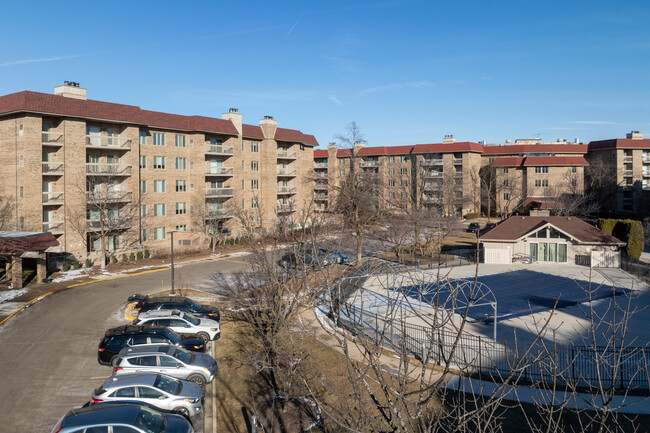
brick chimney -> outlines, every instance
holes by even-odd
[[[330,156],[336,156],[338,149],[338,147],[336,143],[332,142],[330,142],[327,148]]]
[[[456,141],[455,137],[453,135],[449,134],[443,137],[442,143],[444,144],[448,144],[455,143]]]
[[[86,88],[81,88],[77,82],[65,81],[63,85],[55,86],[54,91],[55,95],[58,95],[70,98],[86,100]]]
[[[631,132],[626,134],[626,138],[628,139],[637,140],[642,140],[643,138],[643,134],[638,131],[631,131]]]
[[[242,136],[242,114],[239,113],[237,108],[230,108],[228,113],[222,113],[222,119],[231,121],[237,130],[239,135]]]
[[[263,132],[265,139],[274,139],[277,128],[277,121],[271,116],[268,115],[259,121],[259,125]]]

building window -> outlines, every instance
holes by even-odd
[[[147,230],[145,229],[141,229],[140,232],[140,242],[146,242],[147,240]]]
[[[244,190],[245,188],[245,180],[242,180],[242,184],[241,189]]]
[[[395,170],[394,168],[390,168],[389,171],[389,175],[393,175],[395,174]]]
[[[165,180],[154,180],[154,193],[164,193],[165,191]]]
[[[194,192],[194,184],[190,184],[190,192]]]
[[[344,158],[338,158],[338,164],[341,165],[345,165],[346,161],[346,159]]]
[[[577,171],[577,167],[573,166],[571,169],[572,174],[573,173],[576,173]]]
[[[242,171],[245,171],[245,160],[242,160]]]
[[[142,169],[146,168],[146,156],[140,156],[139,161],[139,167]]]
[[[165,157],[161,156],[154,156],[153,161],[153,168],[156,169],[165,169]]]
[[[154,146],[165,146],[165,134],[163,133],[153,133],[153,142]]]
[[[251,208],[258,208],[259,206],[259,199],[257,198],[252,198],[251,201]]]
[[[175,184],[175,188],[176,192],[186,192],[187,184],[185,180],[176,180]]]
[[[504,194],[503,192],[503,198],[504,200],[508,200],[510,196],[509,197],[509,193],[505,192]]]
[[[242,152],[245,151],[245,141],[242,140],[241,146],[241,150]]]
[[[346,175],[345,174],[345,169],[340,169],[339,171],[339,175],[342,176]]]
[[[176,157],[175,162],[175,168],[185,170],[186,168],[186,158],[182,157]]]
[[[145,131],[140,130],[139,133],[139,144],[141,145],[145,145],[146,143],[147,132]]]
[[[154,216],[165,216],[166,214],[166,204],[155,204],[154,207]]]
[[[408,173],[408,169],[406,168],[401,168],[400,171],[401,175],[407,175]]]
[[[19,187],[19,197],[22,198],[24,197],[24,189],[22,185],[20,186]]]
[[[507,187],[509,183],[508,179],[504,179],[502,184],[503,184],[504,187]]]
[[[166,238],[166,232],[165,227],[156,227],[154,231],[154,240],[161,240]]]
[[[176,210],[176,215],[183,215],[187,213],[187,207],[186,203],[176,203],[176,207],[175,212]]]
[[[538,187],[548,187],[548,181],[547,179],[543,179],[543,180],[538,179],[536,180],[535,181],[535,186]]]
[[[391,163],[395,163],[395,158],[394,156],[391,156],[388,158],[388,162]]]
[[[253,171],[255,172],[259,170],[259,162],[257,161],[251,161],[251,171]]]
[[[255,142],[251,142],[251,152],[259,152],[259,143]]]
[[[147,210],[146,205],[141,205],[140,208],[140,217],[143,218],[147,216]]]
[[[406,192],[401,192],[401,198],[404,199],[408,198],[408,196]]]
[[[141,179],[140,184],[140,193],[142,194],[146,193],[147,190],[146,185],[146,181],[142,181]]]
[[[259,180],[255,179],[251,180],[251,188],[252,190],[256,190],[259,189]]]
[[[242,209],[245,209],[245,199],[242,199]]]
[[[19,155],[19,167],[23,167],[24,165],[24,157],[21,153],[21,155]]]
[[[176,231],[180,231],[184,232],[187,231],[187,225],[185,224],[181,224],[183,225],[177,225],[176,227]]]
[[[408,181],[406,180],[401,180],[401,187],[407,187],[408,185]]]
[[[407,162],[407,157],[405,156],[401,156],[400,158],[400,162],[403,163]]]
[[[508,173],[508,168],[503,168],[503,173],[506,174]]]
[[[535,167],[535,173],[548,173],[548,167],[546,166],[537,166],[539,167]]]
[[[175,138],[175,147],[186,147],[186,137],[183,135],[176,135]]]
[[[21,136],[22,138],[24,131],[24,127],[22,123],[20,124],[19,125],[19,136]]]
[[[391,180],[388,181],[388,186],[390,187],[394,187],[395,185],[395,181],[391,179]]]
[[[395,196],[395,192],[391,191],[390,193],[389,191],[389,198],[394,198]]]

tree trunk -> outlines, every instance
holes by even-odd
[[[100,268],[102,269],[106,269],[106,258],[107,254],[106,247],[106,237],[105,233],[102,232],[100,236]]]
[[[356,257],[357,261],[360,261],[362,257],[362,252],[363,238],[361,230],[358,227],[356,233],[357,242],[357,246]]]

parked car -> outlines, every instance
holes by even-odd
[[[168,414],[181,415],[193,426],[191,417],[183,415],[182,413],[177,413],[170,410],[161,409],[148,403],[141,401],[136,402],[132,401],[124,400],[118,400],[102,401],[94,403],[91,399],[81,407],[84,408],[94,406],[111,406],[129,404],[135,404],[146,407],[159,412],[163,414]]]
[[[195,383],[174,378],[163,374],[147,373],[140,373],[131,375],[112,376],[92,392],[92,404],[107,401],[125,401],[131,403],[139,403],[143,402],[154,406],[158,409],[170,411],[189,417],[199,414],[203,409],[204,394],[200,386]]]
[[[197,334],[206,344],[211,340],[215,340],[220,338],[220,326],[219,322],[209,319],[203,318],[200,319],[189,313],[173,310],[155,310],[151,311],[140,312],[132,324],[137,325],[155,325],[168,327],[170,329],[181,334]]]
[[[470,223],[466,230],[467,232],[476,233],[480,230],[480,225],[479,223],[473,222],[474,223]]]
[[[98,347],[98,362],[103,365],[111,365],[111,362],[124,347],[136,346],[148,344],[167,344],[185,348],[190,351],[205,352],[206,346],[204,341],[198,335],[188,336],[184,337],[172,330],[164,326],[152,325],[126,325],[107,330]]]
[[[197,317],[210,319],[220,321],[220,314],[219,310],[213,307],[197,304],[189,298],[181,296],[163,296],[151,297],[136,294],[129,297],[129,302],[138,302],[139,311],[170,310],[176,310],[190,313]]]
[[[145,406],[134,404],[122,404],[120,405],[100,405],[71,410],[62,417],[53,428],[52,433],[88,433],[95,432],[108,433],[110,429],[114,433],[120,432],[137,433],[193,433],[194,429],[187,419],[179,415],[171,414],[165,414]]]
[[[349,259],[348,255],[336,250],[329,249],[325,248],[320,248],[319,250],[319,254],[327,256],[330,256],[334,258],[334,262],[340,264],[344,264],[349,263]]]
[[[316,269],[335,264],[346,263],[349,261],[348,256],[340,252],[324,248],[314,249],[300,247],[297,252],[291,252],[284,254],[278,262],[279,266],[285,269],[303,267],[310,267]]]
[[[201,386],[212,381],[217,372],[218,368],[216,361],[209,355],[196,352],[191,352],[179,347],[167,345],[149,345],[128,347],[121,350],[113,365],[113,376],[137,373],[162,373],[179,379],[188,380]]]

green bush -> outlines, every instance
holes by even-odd
[[[463,218],[466,219],[473,219],[478,217],[478,214],[476,213],[466,213]]]
[[[145,249],[144,252],[144,258],[149,258],[150,256],[150,251],[147,249]]]
[[[138,251],[136,255],[137,259],[137,260],[141,260],[143,257],[143,253],[142,251]]]
[[[90,268],[92,265],[92,261],[88,258],[86,258],[85,261],[85,266],[86,268]]]
[[[64,261],[61,266],[62,271],[68,271],[69,267],[68,263]]]
[[[117,256],[111,256],[111,263],[117,263]]]
[[[135,259],[135,255],[133,252],[129,254],[129,259],[130,261],[134,261]]]
[[[128,261],[128,257],[124,252],[121,257],[121,262],[125,263],[126,262]]]
[[[624,250],[625,254],[636,259],[639,259],[644,247],[644,232],[642,222],[628,219],[606,219],[599,219],[598,226],[602,231],[615,237],[626,243]]]
[[[81,264],[76,258],[73,262],[73,268],[75,269],[79,269],[81,268]]]

